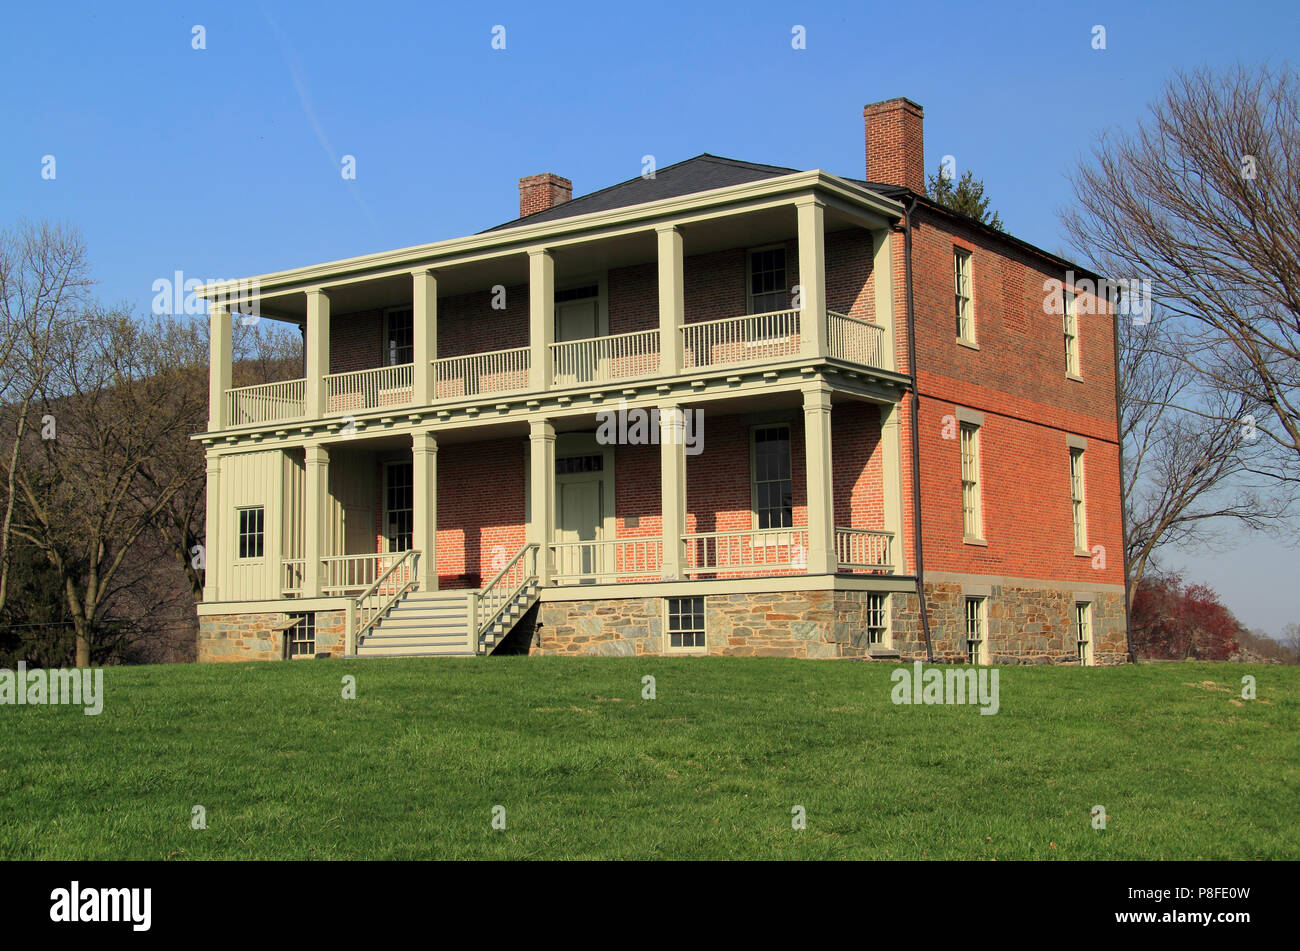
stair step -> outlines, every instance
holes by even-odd
[[[467,642],[467,633],[463,630],[447,632],[433,632],[413,630],[408,632],[376,632],[367,634],[361,643],[408,643],[416,641],[425,642]]]
[[[449,647],[431,647],[427,648],[397,648],[369,650],[359,649],[356,657],[382,659],[386,658],[431,656],[446,657],[475,657],[476,654],[463,647],[453,649]]]

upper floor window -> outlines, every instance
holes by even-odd
[[[750,251],[748,256],[749,264],[748,311],[752,314],[759,314],[790,309],[791,298],[787,280],[785,247]]]
[[[242,560],[262,559],[264,546],[264,506],[253,506],[238,509],[238,558]]]
[[[1087,552],[1087,544],[1084,481],[1084,449],[1072,447],[1069,451],[1071,503],[1074,547],[1077,552]]]
[[[385,355],[386,365],[395,366],[412,363],[414,359],[413,338],[413,313],[410,308],[389,310],[386,317]]]
[[[954,283],[956,334],[958,341],[975,344],[975,335],[972,310],[971,279],[971,252],[960,248],[954,248]]]
[[[961,481],[962,493],[963,533],[965,539],[982,539],[982,527],[979,470],[979,427],[972,423],[962,422],[960,429]]]
[[[1063,322],[1063,329],[1066,369],[1068,376],[1075,377],[1080,376],[1079,365],[1077,306],[1077,298],[1074,292],[1065,289],[1064,293]]]
[[[793,523],[793,496],[790,427],[786,425],[756,427],[752,432],[752,489],[756,529],[790,528]]]

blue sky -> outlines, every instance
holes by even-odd
[[[1070,199],[1065,174],[1107,126],[1130,126],[1178,67],[1288,61],[1300,38],[1300,17],[1293,2],[1029,3],[821,4],[753,1],[742,4],[476,3],[459,10],[426,3],[267,3],[133,3],[125,11],[99,4],[13,4],[6,11],[0,118],[0,227],[25,217],[64,220],[83,229],[104,297],[147,311],[159,277],[231,278],[462,235],[516,216],[518,177],[547,170],[568,176],[579,194],[637,175],[647,153],[661,166],[704,152],[861,177],[863,173],[862,104],[903,94],[925,106],[927,167],[947,153],[982,177],[1010,232],[1052,251],[1065,250],[1056,212]],[[1298,550],[1246,537],[1224,552],[1175,552],[1169,563],[1215,586],[1245,623],[1275,632],[1300,614],[1294,590]],[[356,156],[355,182],[339,175],[344,155]],[[806,27],[807,49],[791,49],[793,26]],[[505,26],[506,50],[491,49],[495,25]],[[191,48],[195,25],[206,28],[206,50]],[[1106,27],[1106,50],[1091,47],[1095,25]],[[55,156],[55,180],[40,176],[45,155]]]

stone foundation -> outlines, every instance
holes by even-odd
[[[270,660],[285,660],[285,631],[276,629],[288,619],[286,611],[250,614],[208,615],[199,617],[197,660],[203,662]],[[315,611],[315,651],[333,656],[342,655],[345,645],[345,612],[341,610]]]
[[[865,619],[868,593],[856,590],[705,595],[706,648],[695,652],[711,655],[817,658],[871,657],[888,653],[890,661],[927,658],[916,593],[892,592],[890,638],[884,648],[869,649]],[[656,597],[542,602],[529,648],[531,654],[629,656],[678,653],[665,648],[664,599]],[[1075,589],[1001,586],[988,590],[988,633],[991,661],[995,664],[1078,664],[1074,626]],[[965,662],[965,604],[961,584],[938,583],[925,585],[936,662]],[[1122,594],[1092,594],[1094,659],[1097,666],[1128,662]]]

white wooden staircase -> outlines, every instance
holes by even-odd
[[[380,580],[357,601],[351,613],[357,622],[355,655],[361,657],[444,656],[468,656],[491,653],[539,599],[540,591],[536,569],[537,545],[525,545],[482,590],[420,591],[413,585],[414,565],[403,577],[412,581],[386,584],[384,597],[375,597],[382,586]]]

